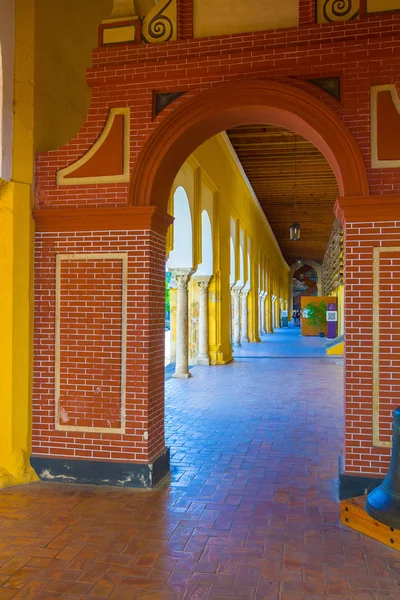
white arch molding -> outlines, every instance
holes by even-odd
[[[7,181],[11,180],[12,172],[12,154],[13,132],[13,95],[14,73],[14,48],[15,26],[15,0],[0,0],[0,179]]]

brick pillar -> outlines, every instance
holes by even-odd
[[[316,0],[299,0],[299,26],[312,24],[316,23]]]
[[[178,0],[178,39],[193,39],[193,0]]]
[[[344,231],[345,309],[345,454],[340,477],[340,496],[344,497],[361,495],[384,476],[389,465],[392,415],[393,411],[400,403],[400,363],[399,359],[400,335],[400,288],[398,284],[400,277],[400,197],[377,196],[361,198],[339,198],[335,211],[341,221]]]
[[[165,236],[170,217],[151,207],[129,207],[118,209],[97,209],[47,210],[33,211],[36,223],[35,256],[35,314],[32,465],[43,480],[149,487],[154,486],[169,469],[169,451],[165,448],[164,425],[165,252]]]

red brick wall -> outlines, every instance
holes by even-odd
[[[148,462],[164,449],[163,415],[164,407],[164,335],[165,237],[150,231],[136,232],[118,231],[111,232],[64,234],[36,233],[35,272],[35,293],[33,454],[119,461]],[[92,432],[91,427],[118,427],[121,421],[113,412],[121,410],[119,389],[121,369],[121,263],[117,261],[61,262],[61,359],[60,384],[63,400],[61,405],[71,420],[61,425],[88,426],[87,431],[58,431],[55,427],[55,366],[56,256],[62,254],[99,253],[128,253],[126,397],[126,430],[124,434]],[[110,401],[114,407],[110,418]],[[85,417],[80,414],[83,407],[86,411]],[[67,338],[67,326],[72,334]]]
[[[346,373],[346,444],[345,467],[347,472],[385,475],[389,461],[390,449],[372,445],[373,399],[373,325],[378,323],[379,346],[378,373],[380,388],[376,396],[378,404],[376,416],[380,441],[388,443],[391,439],[392,415],[394,408],[400,404],[400,329],[399,325],[400,307],[400,221],[389,221],[372,223],[347,223],[345,227],[345,319],[346,353],[345,363]],[[379,261],[379,276],[373,276],[373,249],[380,247],[399,247],[395,252],[381,253]],[[373,296],[373,285],[377,287],[378,304],[374,315]]]
[[[124,380],[122,376],[123,332],[123,262],[119,259],[108,259],[105,252],[102,259],[83,258],[63,260],[59,265],[59,342],[60,412],[58,422],[60,426],[93,428],[118,429],[122,427],[123,409],[122,405]]]

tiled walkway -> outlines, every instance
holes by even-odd
[[[0,492],[0,599],[78,599],[213,600],[400,600],[400,554],[340,526],[338,522],[337,481],[337,462],[342,440],[342,366],[329,358],[299,359],[243,359],[224,367],[194,367],[192,380],[168,380],[168,442],[172,449],[173,477],[152,492],[55,484],[33,484]]]
[[[262,343],[242,343],[242,348],[234,348],[234,354],[235,358],[256,358],[260,357],[289,358],[310,358],[323,357],[326,355],[325,350],[326,339],[312,336],[306,337],[302,337],[300,328],[291,326],[289,328],[275,329],[275,333],[261,336]]]

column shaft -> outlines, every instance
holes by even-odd
[[[177,281],[177,299],[176,322],[176,365],[173,377],[178,378],[188,378],[192,376],[189,371],[188,348],[189,350],[188,337],[188,285],[192,271],[187,269],[172,270],[174,279]]]
[[[245,342],[249,342],[248,331],[248,296],[249,290],[243,290],[241,293],[241,339]]]
[[[234,286],[233,291],[232,289],[233,299],[233,347],[240,347],[241,345],[240,317],[240,293],[242,289],[242,286]]]
[[[195,279],[199,286],[199,349],[196,364],[201,365],[210,365],[209,346],[209,325],[208,296],[209,285],[212,276],[197,276]]]

